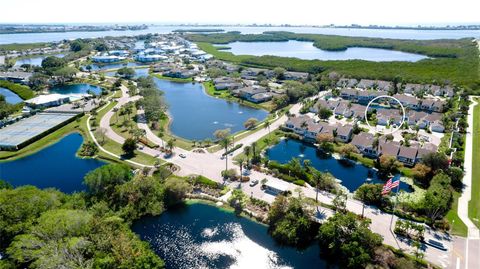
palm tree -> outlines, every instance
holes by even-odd
[[[266,120],[264,124],[264,127],[267,128],[268,128],[268,132],[270,136],[270,121]]]
[[[115,117],[115,123],[118,123],[118,114],[117,111],[118,113],[118,108],[116,107],[114,107],[113,110]]]
[[[169,139],[171,140],[167,141],[167,148],[171,151],[173,152],[174,146],[175,148],[174,141],[173,139]]]
[[[231,143],[231,138],[227,136],[227,137],[222,138],[219,142],[219,144],[225,149],[225,153],[226,169],[224,170],[228,170],[228,147]]]
[[[247,163],[249,162],[249,158],[251,151],[251,147],[249,146],[245,146],[243,150],[244,155],[247,157]]]
[[[256,156],[256,150],[257,142],[252,142],[251,146],[252,150],[252,152],[254,159]]]
[[[240,170],[240,178],[242,178],[243,172],[243,164],[245,163],[246,159],[244,156],[239,156],[235,162],[238,166],[239,164]]]

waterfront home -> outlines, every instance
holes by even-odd
[[[243,83],[240,82],[233,78],[229,77],[221,77],[213,79],[213,83],[215,87],[215,89],[220,90],[231,90],[238,89],[242,87],[243,87]]]
[[[135,56],[135,60],[141,62],[155,62],[162,61],[168,59],[168,57],[166,56],[161,55],[157,54],[148,54],[140,53]]]
[[[264,92],[266,93],[258,93],[251,96],[250,97],[248,100],[255,103],[259,103],[268,101],[272,99],[273,98],[273,94],[269,92]]]
[[[163,73],[163,77],[164,76],[175,78],[190,78],[196,75],[197,73],[196,71],[192,70],[188,70],[176,68],[175,68]]]
[[[130,53],[126,50],[112,50],[107,53],[110,55],[119,56],[123,57],[127,57],[129,54]]]
[[[404,107],[404,108],[408,108],[416,110],[420,108],[420,100],[417,98],[416,97],[402,94],[395,94],[393,97],[397,99]]]
[[[5,80],[10,81],[16,83],[26,84],[28,83],[30,78],[33,74],[29,72],[15,71],[11,71],[13,72],[0,72],[0,80]]]
[[[349,142],[352,136],[353,132],[353,126],[351,125],[345,125],[343,126],[338,126],[336,129],[336,133],[335,140],[345,143]]]
[[[398,160],[408,166],[412,166],[415,164],[417,155],[417,148],[412,147],[400,146],[400,149],[397,156],[397,160]]]
[[[62,104],[67,103],[71,100],[70,99],[69,96],[60,94],[49,94],[47,95],[40,95],[31,99],[26,100],[24,101],[26,105],[32,108],[43,108],[62,105]]]
[[[268,92],[267,88],[260,86],[253,85],[255,86],[250,86],[241,88],[233,91],[234,94],[242,98],[253,102],[257,100],[253,98],[251,98],[255,95]]]
[[[378,144],[378,149],[379,155],[383,155],[390,156],[397,158],[398,154],[398,153],[400,150],[400,143],[399,143],[395,141],[388,141],[384,138],[386,137],[383,137],[379,139]]]
[[[97,56],[93,56],[92,59],[93,62],[102,63],[109,63],[118,62],[126,59],[127,58],[113,55],[95,55]]]
[[[351,144],[352,144],[357,147],[358,150],[364,155],[371,157],[377,157],[378,155],[378,151],[377,147],[374,147],[373,142],[375,138],[373,134],[362,132],[353,137]]]
[[[285,128],[294,132],[299,135],[303,135],[308,124],[313,122],[313,119],[305,115],[300,115],[302,116],[294,117],[290,117],[285,124],[284,127]]]
[[[341,78],[341,80],[340,78],[336,84],[337,87],[342,88],[354,88],[358,83],[359,82],[355,79],[353,79]]]

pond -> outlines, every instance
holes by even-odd
[[[19,103],[23,101],[17,94],[8,89],[0,87],[0,95],[3,95],[5,98],[6,103],[11,104],[15,104]]]
[[[423,55],[391,50],[372,48],[367,48],[353,47],[343,51],[329,51],[320,49],[313,46],[313,42],[298,41],[294,40],[290,40],[286,42],[235,42],[223,45],[231,48],[226,50],[236,55],[253,55],[257,56],[270,55],[284,57],[294,57],[302,59],[311,60],[317,59],[320,60],[350,60],[355,59],[379,62],[390,61],[402,61],[415,62],[429,57]]]
[[[149,76],[149,68],[137,68],[133,70],[135,70],[135,73],[134,78],[144,77]],[[108,76],[114,77],[116,75],[117,71],[112,71],[110,72],[105,72],[105,75]]]
[[[167,268],[183,269],[196,268],[238,268],[242,269],[265,268],[314,268],[327,268],[327,263],[319,258],[319,246],[315,244],[302,251],[293,248],[280,246],[268,235],[266,226],[245,218],[235,216],[234,214],[213,206],[201,203],[194,203],[167,211],[156,217],[145,217],[134,223],[132,229],[139,235],[141,239],[149,242],[154,250],[166,263]]]
[[[88,65],[91,66],[91,71],[99,71],[113,69],[118,69],[124,67],[134,67],[142,65],[146,65],[134,62],[129,62],[127,63],[120,63],[100,64],[92,64]],[[87,68],[87,66],[82,66],[81,69],[85,70],[89,70]]]
[[[28,64],[32,66],[41,66],[42,60],[49,56],[40,56],[36,57],[24,58],[16,60],[15,64],[14,66],[18,67],[24,64]],[[57,55],[52,55],[59,58],[62,58],[66,55],[62,54],[55,54]]]
[[[52,93],[65,94],[65,95],[74,94],[86,94],[90,91],[97,95],[101,94],[102,90],[102,88],[98,86],[89,84],[82,83],[80,84],[72,84],[56,86],[48,90]]]
[[[221,129],[230,128],[232,133],[244,130],[243,123],[248,119],[253,117],[261,121],[267,117],[268,112],[264,110],[249,107],[233,102],[229,102],[223,99],[211,97],[205,93],[203,85],[199,83],[182,83],[154,78],[154,80],[159,89],[164,92],[165,99],[169,107],[168,112],[172,120],[170,127],[171,132],[177,136],[191,140],[213,139],[213,134],[216,130]]]
[[[346,165],[336,159],[317,150],[317,148],[310,144],[304,142],[291,139],[283,139],[280,143],[266,150],[265,154],[269,159],[283,164],[288,162],[293,158],[298,158],[303,164],[303,160],[307,159],[311,161],[313,167],[322,172],[329,172],[337,179],[341,180],[341,184],[347,188],[351,192],[353,192],[364,183],[384,183],[384,181],[378,178],[373,170],[361,164],[354,164]],[[403,182],[400,185],[400,189],[405,191],[410,192],[410,186]],[[372,180],[367,181],[367,177]],[[395,178],[399,178],[398,174]]]
[[[33,185],[39,188],[55,188],[66,193],[71,193],[86,190],[82,182],[84,177],[88,172],[97,168],[106,163],[93,159],[82,159],[75,156],[76,152],[82,144],[83,138],[79,133],[74,133],[66,136],[56,143],[36,153],[14,161],[0,162],[0,178],[7,181],[15,187],[25,185]]]

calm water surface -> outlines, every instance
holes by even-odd
[[[17,94],[8,89],[0,87],[0,95],[2,95],[5,97],[5,101],[10,104],[15,104],[19,103],[23,101]]]
[[[135,72],[134,78],[144,77],[149,76],[149,68],[137,68],[136,67]],[[115,76],[117,71],[113,71],[109,72],[105,72],[106,77],[107,76],[110,76],[114,77]]]
[[[6,180],[14,186],[33,185],[39,188],[56,188],[63,192],[68,193],[85,190],[85,186],[82,184],[84,176],[90,171],[96,169],[106,163],[93,159],[80,159],[75,156],[76,152],[82,144],[83,139],[80,134],[75,133],[66,136],[56,143],[36,153],[17,160],[5,162],[0,162],[0,178]]]
[[[81,83],[83,84],[75,84],[63,85],[54,87],[49,90],[52,93],[67,94],[65,95],[72,94],[85,94],[89,91],[93,92],[95,95],[99,95],[102,91],[101,87],[95,85],[87,84]]]
[[[118,63],[104,64],[98,65],[100,64],[91,64],[91,71],[98,71],[112,69],[116,69],[124,67],[135,67],[141,65],[146,65],[134,62],[129,62],[127,63]],[[85,66],[80,67],[85,70],[87,70]]]
[[[371,48],[363,48],[357,47],[349,48],[344,51],[328,51],[317,48],[313,46],[313,42],[308,42],[292,40],[285,42],[236,42],[225,44],[231,49],[225,50],[237,55],[253,55],[258,56],[269,55],[285,57],[294,57],[302,59],[311,60],[317,59],[320,60],[349,60],[356,59],[379,62],[388,61],[404,61],[415,62],[429,57],[423,55],[383,49]]]
[[[226,268],[252,269],[257,268],[267,269],[272,268],[327,268],[325,261],[319,259],[319,246],[315,244],[305,250],[301,251],[292,248],[279,246],[267,233],[267,227],[245,218],[237,217],[232,213],[225,211],[213,206],[200,203],[194,203],[187,206],[170,210],[157,217],[146,217],[134,223],[132,229],[144,240],[148,241],[154,250],[166,263],[167,268],[176,269],[205,268],[219,269]]]
[[[246,120],[252,117],[257,118],[260,122],[268,115],[268,111],[247,107],[240,104],[209,96],[204,91],[203,85],[198,83],[181,83],[153,78],[159,89],[164,92],[165,99],[169,107],[168,112],[172,120],[170,127],[171,132],[177,136],[193,140],[202,140],[208,138],[212,139],[215,131],[219,129],[231,128],[232,133],[240,131],[244,129],[243,124]]]
[[[323,154],[310,144],[295,140],[289,139],[285,139],[271,148],[267,149],[265,153],[268,158],[283,164],[283,163],[287,163],[293,158],[298,158],[303,164],[303,160],[307,159],[311,161],[313,167],[320,171],[331,173],[337,179],[341,180],[341,184],[347,188],[350,192],[354,191],[364,183],[385,183],[377,177],[374,171],[365,166],[360,164],[348,165],[343,164],[333,157]],[[402,182],[400,188],[401,190],[410,191],[408,184]],[[370,177],[371,181],[366,180]],[[399,178],[398,174],[395,178]]]
[[[25,58],[16,60],[15,64],[14,66],[18,67],[24,64],[28,64],[32,66],[41,66],[42,60],[49,56],[41,56],[37,57]],[[62,58],[66,55],[62,54],[55,54],[57,55],[52,55],[56,57]]]
[[[336,28],[300,27],[207,27],[201,26],[202,29],[223,29],[226,31],[239,31],[244,34],[258,34],[267,31],[286,31],[298,33],[310,33],[347,36],[358,36],[403,39],[455,39],[469,37],[480,38],[480,30],[411,30],[389,29],[358,29]],[[148,29],[137,31],[111,31],[89,32],[73,32],[51,33],[36,33],[14,34],[0,34],[0,44],[47,42],[60,41],[65,39],[70,40],[80,38],[95,38],[109,36],[130,36],[141,35],[151,33],[167,34],[177,29],[191,29],[196,27],[188,26],[152,26]]]

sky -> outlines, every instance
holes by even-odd
[[[417,25],[480,24],[480,0],[374,0],[260,0],[239,0],[233,1],[223,0],[128,0],[82,0],[78,1],[64,0],[0,0],[1,14],[0,23],[158,23],[169,24],[188,23],[211,24],[274,24],[319,25],[333,24],[340,25],[354,24],[368,25],[372,24],[383,25]]]

